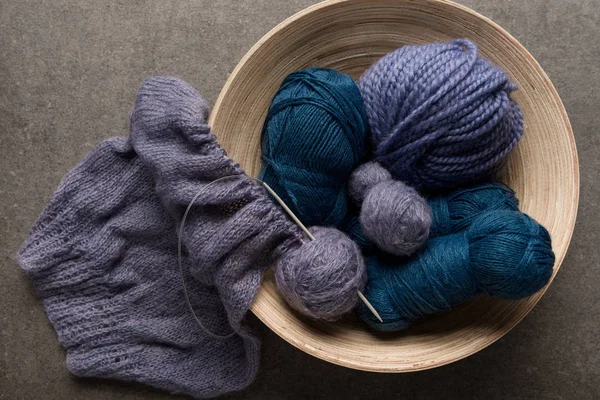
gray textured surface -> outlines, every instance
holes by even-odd
[[[127,1],[59,0],[50,1],[0,0],[0,250],[0,399],[167,399],[176,397],[140,386],[72,378],[65,368],[63,354],[37,297],[15,261],[15,254],[29,228],[63,175],[103,138],[127,133],[129,111],[143,78],[151,74],[168,74],[184,78],[213,103],[229,72],[250,46],[279,21],[316,1],[244,0]],[[596,210],[600,191],[596,178],[600,170],[599,102],[600,98],[600,2],[588,0],[466,0],[462,2],[496,21],[523,43],[549,73],[568,110],[576,136],[581,164],[581,199],[578,222],[569,253],[555,282],[533,312],[511,333],[491,347],[467,359],[439,369],[412,374],[384,375],[356,372],[322,362],[295,349],[262,327],[264,340],[262,369],[255,383],[245,392],[225,397],[229,399],[341,399],[391,398],[424,399],[600,399],[600,289],[598,231],[600,219]]]

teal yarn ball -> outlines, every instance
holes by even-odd
[[[548,231],[530,217],[519,212],[502,210],[483,213],[477,217],[465,232],[430,239],[424,248],[415,256],[409,259],[374,256],[367,258],[369,280],[364,294],[381,316],[384,322],[379,322],[365,306],[359,305],[359,316],[372,327],[381,331],[395,331],[406,329],[416,320],[425,316],[449,310],[481,293],[505,299],[518,299],[530,296],[545,286],[552,275],[555,260]]]
[[[305,225],[339,226],[346,216],[348,209],[346,183],[352,171],[359,163],[364,154],[368,122],[360,92],[354,80],[348,75],[330,69],[314,68],[291,73],[283,82],[273,100],[264,124],[261,141],[262,166],[259,178],[268,184]]]
[[[506,185],[501,183],[484,183],[456,190],[443,195],[428,198],[427,201],[431,209],[433,221],[430,230],[430,237],[445,235],[459,232],[464,230],[481,214],[489,211],[502,210],[518,211],[519,203],[514,191]]]

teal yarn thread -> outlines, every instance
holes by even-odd
[[[313,68],[292,73],[283,81],[270,106],[262,132],[261,145],[263,163],[259,177],[273,189],[305,225],[340,226],[348,211],[348,200],[346,192],[346,183],[351,172],[359,163],[365,151],[366,134],[368,126],[367,118],[360,92],[354,80],[349,76],[331,69]]]
[[[428,198],[427,200],[432,212],[432,224],[430,228],[430,237],[433,237],[455,233],[465,230],[481,214],[489,211],[504,210],[518,211],[519,204],[514,191],[506,185],[501,183],[484,183],[456,190],[447,194]]]
[[[431,239],[417,256],[409,259],[389,258],[374,256],[367,259],[369,281],[364,294],[381,316],[384,322],[380,324],[365,306],[359,305],[359,316],[372,327],[381,331],[395,331],[406,329],[416,320],[425,316],[449,310],[481,293],[505,299],[519,299],[532,295],[546,285],[552,275],[554,260],[550,236],[546,229],[528,216],[519,212],[502,210],[483,213],[473,221],[469,228],[464,232]]]

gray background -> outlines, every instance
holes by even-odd
[[[0,399],[161,399],[178,398],[146,387],[70,377],[65,367],[64,356],[37,296],[16,263],[15,252],[46,201],[64,175],[103,138],[127,134],[129,112],[139,85],[148,74],[177,75],[194,85],[209,101],[214,102],[230,71],[255,41],[280,21],[316,1],[246,0],[124,1],[70,0],[0,0]],[[600,50],[600,2],[588,0],[466,0],[462,2],[494,20],[521,41],[548,72],[566,105],[576,136],[581,165],[581,197],[578,222],[567,258],[555,281],[533,312],[505,338],[470,358],[439,369],[404,375],[383,375],[358,372],[331,365],[298,351],[262,327],[264,340],[262,365],[258,378],[245,392],[223,397],[229,399],[477,399],[600,399],[600,277],[596,266],[600,260],[598,239],[599,151]]]

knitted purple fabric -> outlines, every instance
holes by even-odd
[[[66,176],[34,225],[19,254],[19,262],[31,278],[66,353],[68,369],[75,375],[137,381],[170,391],[183,393],[202,398],[242,389],[251,382],[257,370],[259,358],[259,341],[243,326],[243,319],[257,293],[263,272],[276,261],[281,250],[300,241],[302,234],[271,201],[263,190],[244,174],[240,167],[227,157],[206,125],[208,107],[196,91],[181,80],[155,77],[144,82],[131,115],[131,134],[129,138],[113,138],[102,143]],[[187,219],[184,237],[184,270],[189,271],[186,282],[196,314],[209,330],[218,335],[237,333],[226,340],[214,338],[200,329],[185,303],[177,261],[177,227],[185,209],[195,194],[207,183],[226,175],[239,175],[239,179],[226,180],[215,184],[198,198]]]

